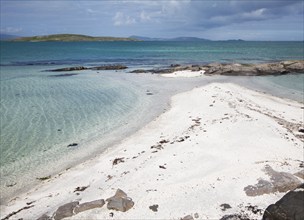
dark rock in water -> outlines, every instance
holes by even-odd
[[[83,203],[79,205],[76,207],[75,207],[74,212],[75,214],[79,214],[78,213],[92,209],[99,208],[103,207],[103,206],[105,203],[106,202],[102,199],[98,200],[97,200],[89,202]]]
[[[153,212],[157,212],[158,210],[159,205],[155,204],[156,205],[149,206],[149,210],[150,208]]]
[[[303,220],[304,218],[304,184],[302,184],[294,190],[289,192],[286,194],[278,201],[274,204],[272,204],[266,208],[266,209],[263,216],[263,220]]]
[[[146,73],[151,72],[149,70],[139,69],[135,70],[134,70],[129,73]]]
[[[151,92],[146,92],[146,95],[153,95],[153,93]]]
[[[107,199],[106,198],[107,203],[108,201],[107,208],[111,210],[112,209],[118,211],[125,212],[132,208],[134,205],[134,203],[131,198],[127,197],[127,194],[123,191],[119,189],[118,188],[114,196]]]
[[[37,219],[38,220],[50,220],[53,219],[49,216],[45,214],[44,214]]]
[[[115,65],[107,65],[99,66],[90,68],[88,69],[95,70],[119,70],[126,69],[129,67],[122,65],[119,64]]]
[[[75,67],[70,67],[62,68],[51,70],[48,71],[55,72],[63,72],[72,71],[89,70],[119,70],[126,69],[129,67],[122,65],[118,64],[116,65],[106,65],[94,67],[89,67],[91,68],[81,66]],[[67,77],[67,74],[63,74],[63,76],[66,75]]]
[[[71,202],[64,205],[60,206],[54,214],[53,216],[54,220],[60,220],[67,217],[71,217],[74,213],[74,210],[79,204],[78,200],[77,202]]]
[[[69,74],[65,74],[53,75],[49,75],[49,77],[66,77],[75,75],[79,75],[75,73],[71,73]]]
[[[51,70],[49,70],[53,72],[57,72],[72,71],[83,70],[87,70],[88,68],[81,66],[77,66],[79,67],[70,67],[62,68]]]
[[[71,144],[70,144],[66,147],[74,147],[78,146],[78,143],[73,143]]]

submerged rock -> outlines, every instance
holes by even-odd
[[[99,66],[90,68],[88,69],[95,70],[119,70],[126,69],[129,67],[122,65],[119,64],[115,65],[107,65]]]
[[[124,212],[128,211],[130,209],[134,206],[134,203],[131,198],[127,197],[127,194],[123,191],[121,189],[117,189],[117,190],[114,196],[107,199],[105,200],[108,202],[107,207],[108,209],[113,210]]]
[[[87,70],[88,68],[81,66],[77,66],[79,67],[70,67],[62,68],[51,70],[49,70],[53,72],[57,72],[72,71],[83,70]]]
[[[302,184],[294,190],[289,192],[286,194],[278,201],[274,204],[272,204],[266,208],[266,209],[263,216],[263,220],[303,220],[304,218],[304,184]]]

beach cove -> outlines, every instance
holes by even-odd
[[[275,76],[207,76],[204,70],[196,71],[191,70],[177,71],[168,74],[130,73],[137,69],[167,68],[172,61],[172,53],[169,59],[159,60],[159,49],[153,49],[149,59],[131,57],[127,59],[96,59],[91,50],[108,46],[101,43],[64,44],[60,43],[23,44],[35,50],[43,47],[64,45],[68,49],[85,51],[84,57],[73,58],[80,54],[75,51],[64,58],[48,49],[42,61],[35,57],[24,60],[24,54],[20,53],[20,57],[3,56],[1,62],[1,84],[2,138],[2,146],[1,169],[1,219],[34,219],[51,217],[61,219],[59,211],[63,209],[73,214],[64,213],[68,219],[136,219],[180,219],[186,216],[198,219],[218,219],[229,215],[252,219],[261,218],[266,208],[303,182],[303,91],[303,73]],[[107,199],[114,195],[118,189],[124,190],[122,194],[130,203],[126,212],[109,210]],[[191,57],[175,58],[175,64],[190,65],[190,58],[199,59],[195,50]],[[249,63],[264,63],[279,53],[274,52],[258,62],[253,54]],[[213,57],[210,61],[224,62],[222,54],[216,52],[220,57]],[[129,67],[116,70],[104,70],[108,62],[110,67]],[[109,48],[114,48],[113,56],[117,56],[114,45],[124,46],[119,43],[109,43]],[[173,46],[169,43],[147,43],[156,47],[160,45]],[[290,53],[290,59],[299,58],[298,53]],[[61,74],[48,70],[64,68]],[[243,55],[241,61],[245,66],[248,55]],[[241,58],[243,47],[233,59]],[[67,66],[76,67],[71,72],[66,70]],[[125,44],[127,53],[132,48]],[[231,44],[221,43],[229,49]],[[280,52],[282,46],[275,44]],[[139,46],[137,56],[142,53]],[[210,45],[200,44],[202,48]],[[82,65],[86,68],[76,68]]]
[[[248,186],[256,186],[259,180],[272,181],[269,171],[290,173],[292,182],[285,192],[303,181],[296,173],[303,172],[303,134],[297,130],[303,125],[303,103],[293,101],[250,90],[238,85],[229,83],[213,83],[173,96],[170,109],[120,143],[107,149],[104,153],[46,180],[31,190],[14,198],[5,206],[1,206],[1,219],[18,210],[22,210],[12,216],[15,218],[32,219],[38,218],[44,214],[52,216],[61,205],[77,201],[81,203],[112,197],[118,189],[122,189],[134,202],[134,206],[126,212],[109,211],[105,206],[85,211],[65,219],[110,219],[113,213],[115,219],[179,219],[189,215],[202,219],[219,219],[225,215],[240,214],[251,219],[259,219],[268,205],[274,203],[284,195],[283,191],[274,190],[270,192],[251,193]]]

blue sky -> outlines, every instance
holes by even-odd
[[[303,40],[304,29],[303,19],[304,4],[303,0],[220,0],[156,0],[152,1],[146,0],[107,0],[91,1],[63,0],[45,0],[41,1],[27,0],[18,1],[14,0],[0,0],[1,33],[25,36],[65,33],[85,34],[95,36],[106,36],[127,37],[133,35],[156,37],[168,37],[187,36],[198,37],[216,40],[236,39],[253,40]]]

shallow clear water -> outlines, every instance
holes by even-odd
[[[82,65],[86,66],[121,63],[133,68],[149,68],[157,66],[164,66],[174,63],[242,62],[262,62],[276,60],[303,59],[303,42],[297,42],[85,42],[79,43],[75,42],[67,43],[62,42],[22,43],[1,42],[0,77],[0,136],[1,140],[0,147],[1,154],[0,167],[1,177],[0,188],[1,200],[16,193],[38,182],[36,178],[48,176],[75,164],[100,152],[129,135],[162,112],[168,107],[169,97],[173,94],[214,81],[233,81],[277,95],[302,101],[304,74],[296,75],[242,78],[226,77],[211,77],[192,79],[166,79],[153,75],[141,75],[126,73],[130,70],[122,71],[76,71],[76,76],[54,77],[62,73],[44,71],[61,67]],[[146,95],[147,89],[154,94],[151,96]],[[67,147],[76,142],[77,146]]]

